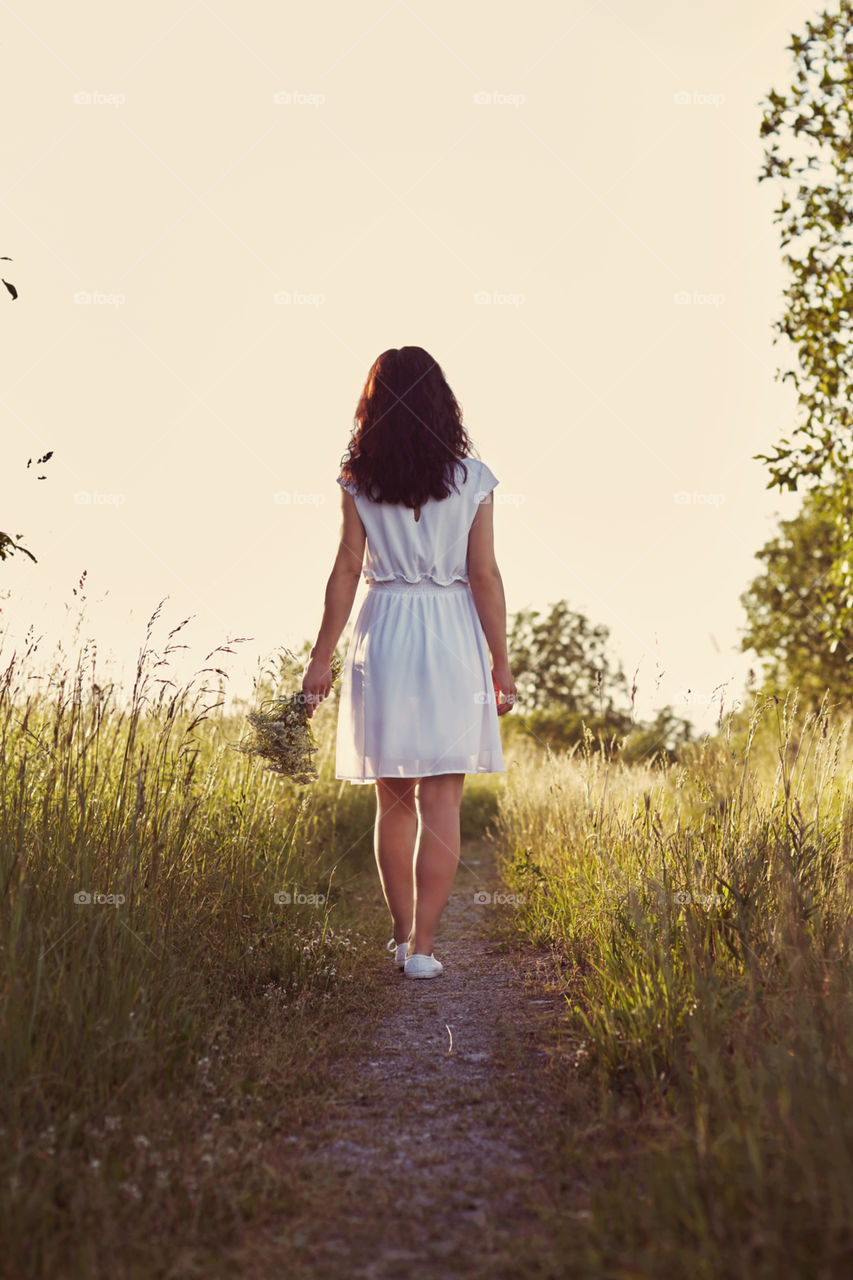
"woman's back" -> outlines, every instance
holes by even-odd
[[[402,503],[375,503],[339,476],[337,481],[353,496],[366,533],[365,579],[380,582],[398,581],[412,583],[430,581],[445,586],[455,581],[468,582],[467,548],[469,532],[480,503],[499,482],[492,472],[480,459],[468,457],[456,464],[455,478],[457,486],[446,499],[427,499],[418,512]]]

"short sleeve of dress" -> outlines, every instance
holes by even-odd
[[[355,497],[356,491],[355,487],[351,481],[344,480],[341,476],[337,476],[337,481],[344,489]]]
[[[485,463],[480,462],[480,474],[477,479],[476,486],[478,494],[478,502],[488,496],[499,482],[499,480]]]

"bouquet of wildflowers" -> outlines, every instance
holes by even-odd
[[[264,702],[259,709],[246,715],[253,729],[247,738],[236,744],[230,744],[232,749],[255,756],[264,762],[267,769],[289,778],[296,783],[303,784],[316,781],[319,775],[312,759],[318,748],[313,734],[306,695],[301,690],[287,695],[282,695]],[[344,662],[335,654],[330,663],[333,687],[341,673]],[[291,660],[293,655],[286,651]]]

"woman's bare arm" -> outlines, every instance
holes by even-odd
[[[332,684],[330,666],[338,641],[351,612],[360,577],[366,542],[366,534],[352,495],[342,488],[343,520],[340,542],[335,562],[326,586],[323,616],[317,640],[311,651],[311,659],[304,675],[302,689],[309,704],[309,716],[313,714],[313,708],[330,694]]]
[[[508,664],[506,628],[506,604],[502,578],[494,554],[493,513],[493,496],[490,492],[480,503],[469,533],[467,567],[470,588],[491,655],[495,686],[505,696],[497,707],[500,715],[514,704],[517,691]]]

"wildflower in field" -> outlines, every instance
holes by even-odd
[[[318,748],[312,730],[306,698],[302,690],[264,702],[259,710],[248,713],[247,718],[253,727],[248,739],[232,745],[232,749],[256,756],[264,762],[266,768],[301,784],[317,781],[318,773],[312,757]],[[342,659],[335,654],[331,662],[332,684],[339,678],[343,667]]]

